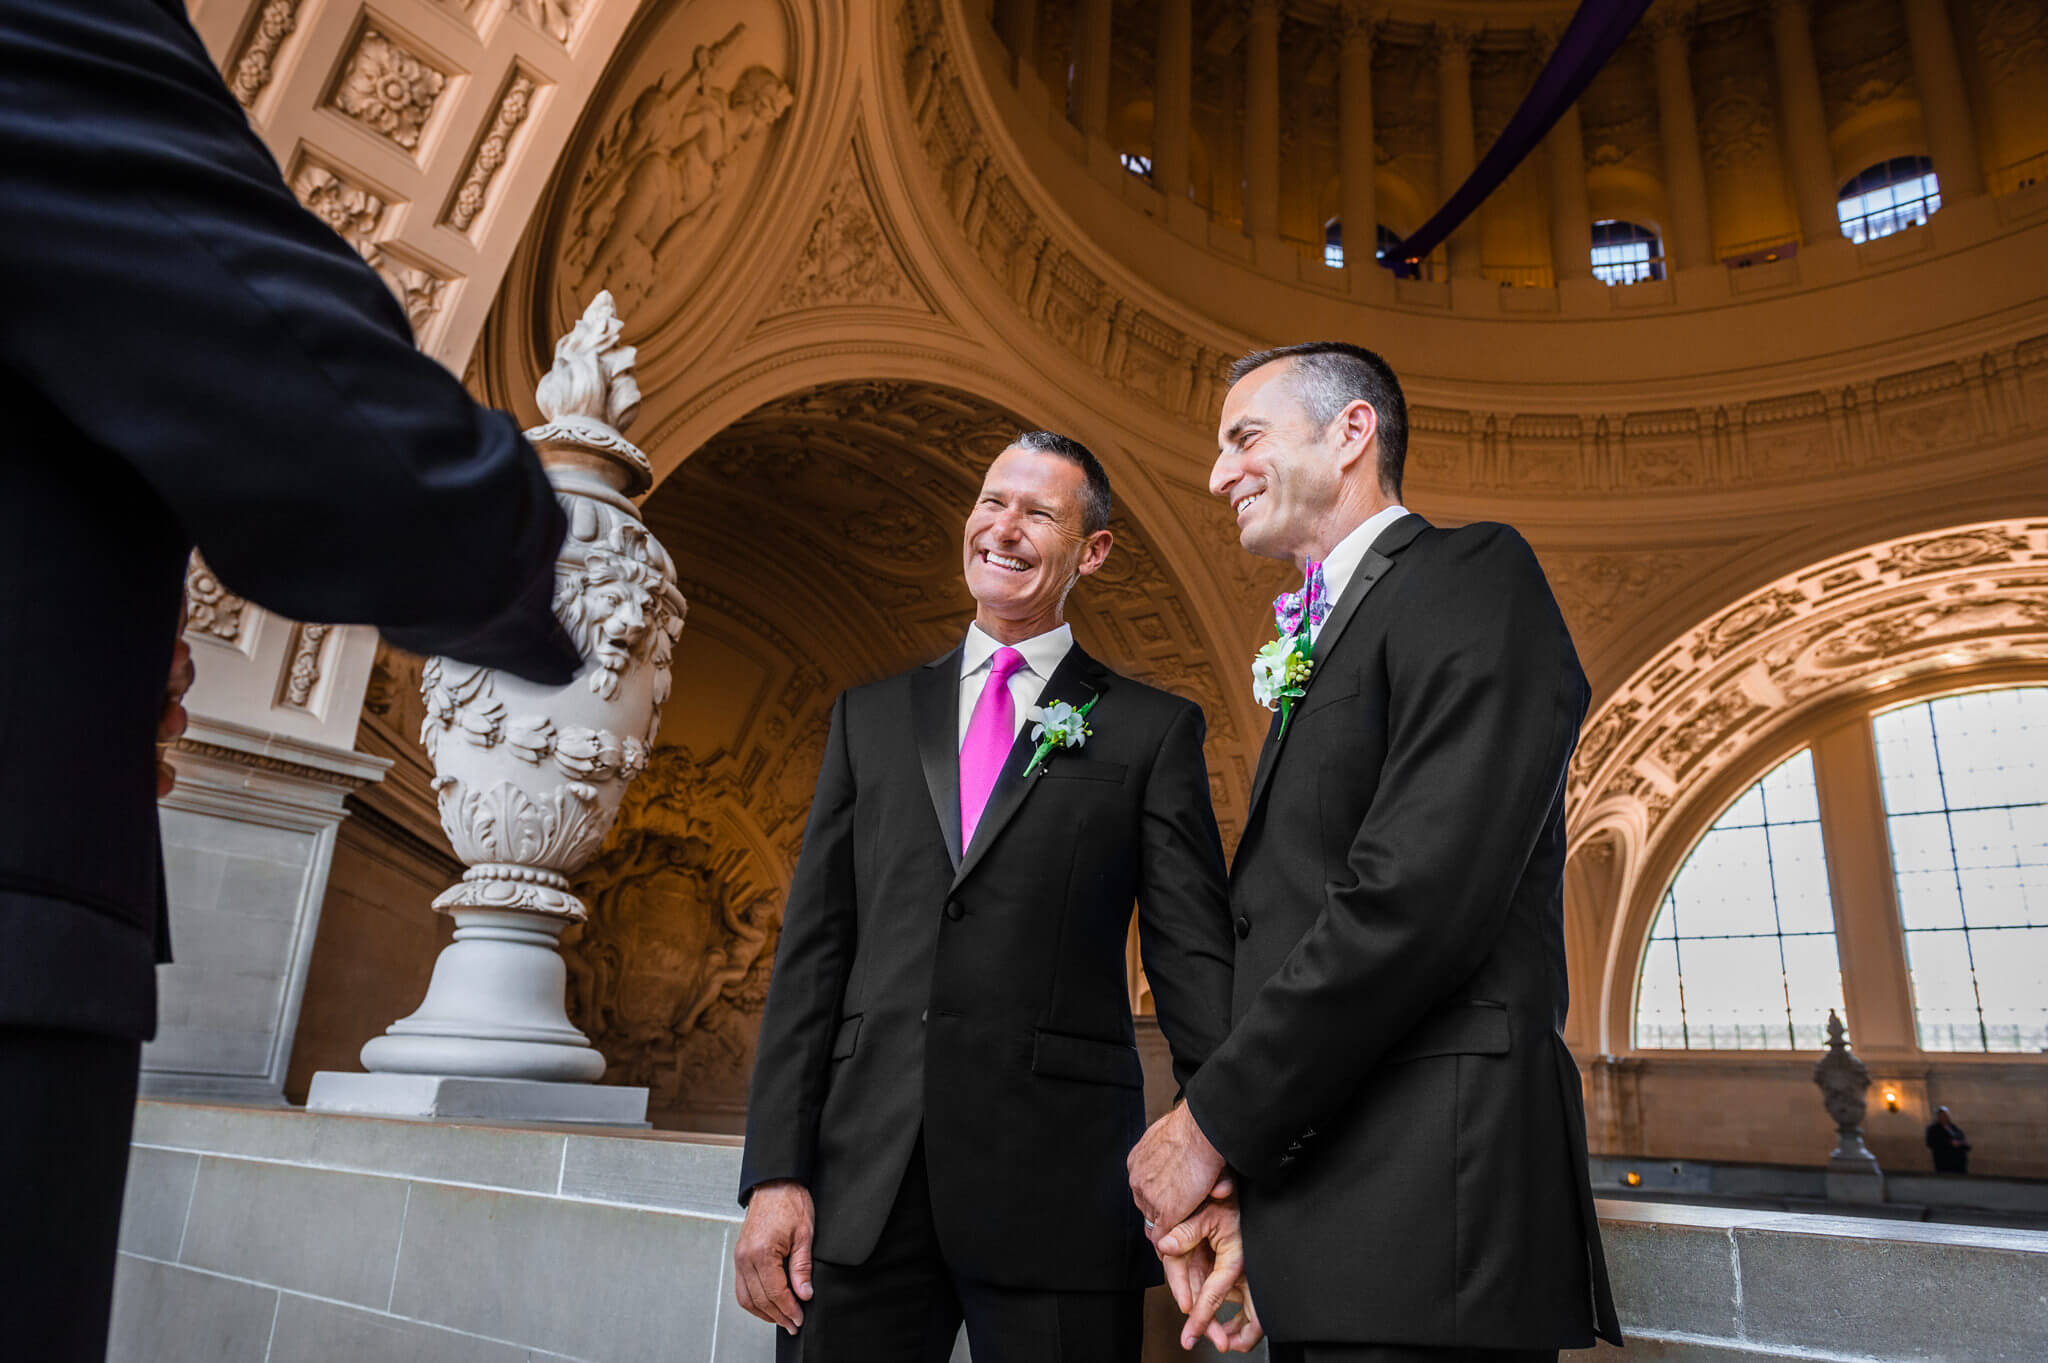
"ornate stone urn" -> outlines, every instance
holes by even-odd
[[[1867,1090],[1871,1083],[1866,1065],[1848,1048],[1845,1025],[1831,1008],[1827,1026],[1828,1050],[1815,1065],[1813,1080],[1821,1090],[1824,1106],[1837,1128],[1837,1147],[1831,1152],[1827,1185],[1830,1199],[1863,1202],[1883,1201],[1882,1175],[1875,1157],[1864,1142],[1863,1124],[1867,1111]]]
[[[598,849],[617,814],[627,785],[644,769],[670,687],[670,658],[686,609],[669,555],[647,530],[630,498],[652,486],[647,457],[623,436],[641,398],[631,372],[635,350],[619,344],[622,327],[609,292],[600,292],[575,327],[556,346],[553,369],[536,388],[546,423],[525,433],[539,451],[571,524],[556,566],[555,613],[585,656],[584,666],[566,687],[541,687],[493,670],[436,657],[425,665],[423,743],[433,762],[441,822],[467,873],[433,902],[456,921],[454,941],[439,955],[423,1004],[363,1047],[362,1064],[374,1072],[527,1081],[595,1081],[606,1062],[565,1014],[566,970],[556,948],[561,931],[587,914],[569,879]]]

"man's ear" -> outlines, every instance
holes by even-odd
[[[1080,576],[1086,576],[1098,571],[1106,560],[1113,543],[1113,533],[1106,527],[1088,536],[1078,571]]]
[[[1369,455],[1376,461],[1377,413],[1370,403],[1362,399],[1355,399],[1333,419],[1333,435],[1338,444],[1338,465],[1340,472],[1349,473],[1358,462]]]

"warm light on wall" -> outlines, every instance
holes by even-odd
[[[1900,1110],[1900,1102],[1899,1095],[1896,1089],[1887,1086],[1882,1092],[1887,1111],[1895,1113]]]
[[[1624,1184],[1632,1188],[1640,1186],[1642,1182],[1641,1174],[1636,1171],[1630,1170],[1623,1177]]]

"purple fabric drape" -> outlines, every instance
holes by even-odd
[[[1419,262],[1458,228],[1513,171],[1577,99],[1648,8],[1652,0],[1584,0],[1559,38],[1556,48],[1524,100],[1476,168],[1426,224],[1383,256],[1381,262],[1403,277],[1414,277]],[[1358,240],[1371,240],[1369,225]]]

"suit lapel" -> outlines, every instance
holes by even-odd
[[[961,648],[956,649],[915,673],[911,681],[914,729],[920,760],[949,857],[957,873],[962,861],[958,747],[958,724]]]
[[[958,863],[952,887],[956,889],[975,868],[1040,779],[1038,773],[1027,779],[1022,774],[1037,746],[1030,739],[1031,725],[1028,721],[1020,730],[994,785],[970,846]],[[1111,674],[1076,644],[1066,654],[1035,702],[1042,707],[1062,700],[1077,708],[1107,688]],[[958,837],[957,751],[954,762],[954,838]],[[1055,753],[1047,761],[1058,761]]]
[[[1318,662],[1329,655],[1341,634],[1355,616],[1361,604],[1392,565],[1394,558],[1430,525],[1421,515],[1410,513],[1382,531],[1364,557],[1317,636],[1313,656]],[[1261,754],[1250,797],[1249,811],[1255,812],[1269,783],[1285,738],[1276,712]],[[1304,694],[1292,709],[1297,717],[1324,670],[1319,666],[1313,669],[1304,687]]]

